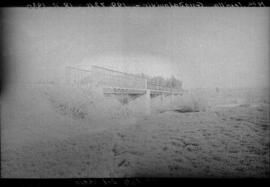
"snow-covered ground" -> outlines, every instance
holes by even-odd
[[[113,177],[269,177],[269,142],[269,101],[257,94],[257,99],[250,99],[243,101],[243,95],[204,94],[209,97],[193,92],[181,98],[175,98],[172,107],[166,107],[162,110],[158,109],[153,111],[151,115],[145,115],[138,113],[112,98],[106,98],[88,91],[56,85],[24,85],[18,86],[9,96],[1,101],[1,169],[2,177],[9,178],[20,177],[34,178]],[[197,112],[181,113],[181,109],[188,107],[192,110],[196,104]]]

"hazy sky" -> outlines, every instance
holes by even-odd
[[[4,26],[5,46],[4,53],[12,66],[13,77],[23,80],[33,80],[43,76],[59,76],[66,65],[79,66],[89,69],[92,64],[109,67],[123,71],[138,73],[143,72],[152,75],[160,75],[166,77],[173,75],[182,80],[185,88],[198,87],[228,87],[265,86],[269,85],[269,8],[46,8],[38,9],[16,8],[9,8],[4,11]]]

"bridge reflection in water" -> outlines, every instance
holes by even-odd
[[[101,88],[101,92],[106,96],[114,95],[119,97],[122,104],[127,104],[131,100],[133,100],[139,97],[144,97],[146,113],[151,113],[151,99],[160,96],[161,105],[165,97],[170,96],[172,102],[174,96],[183,95],[184,91],[183,89],[175,89],[161,86],[156,83],[154,83],[143,77],[132,74],[122,72],[93,65],[90,70],[87,70],[74,67],[66,67],[66,78],[68,83],[75,85],[88,86],[92,88]]]

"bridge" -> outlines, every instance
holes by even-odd
[[[182,95],[185,91],[182,89],[178,89],[165,87],[160,85],[159,84],[141,76],[136,75],[122,72],[106,68],[93,65],[90,70],[87,70],[74,67],[66,67],[66,77],[70,84],[96,86],[102,89],[102,91],[105,96],[114,95],[123,96],[127,96],[144,97],[145,99],[146,112],[149,113],[151,112],[151,98],[158,97],[156,96],[161,96],[161,102],[165,96],[166,97],[170,96],[171,98],[175,95]]]

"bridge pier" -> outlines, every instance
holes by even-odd
[[[165,97],[164,93],[161,93],[160,97],[161,99],[160,103],[160,107],[163,107],[165,102]]]
[[[151,114],[151,97],[150,93],[151,93],[150,89],[146,89],[145,100],[146,113],[147,115]]]
[[[161,100],[161,104],[163,104],[164,96],[164,94],[162,92],[160,96]]]

